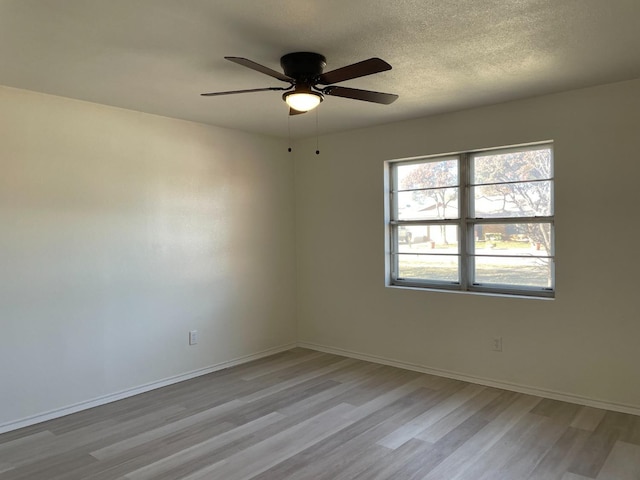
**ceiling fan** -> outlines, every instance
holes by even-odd
[[[391,65],[379,58],[372,58],[324,73],[326,62],[325,56],[316,53],[308,52],[294,52],[282,56],[280,61],[284,74],[242,57],[225,57],[225,59],[267,75],[284,82],[289,83],[289,87],[271,87],[207,93],[200,94],[204,96],[215,96],[265,91],[285,91],[282,98],[290,106],[289,115],[295,115],[304,113],[317,107],[323,100],[325,95],[340,97],[382,104],[390,104],[397,99],[399,95],[332,85],[348,80],[381,72],[392,69]]]

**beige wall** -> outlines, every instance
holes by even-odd
[[[640,175],[640,80],[632,81],[321,137],[321,156],[315,156],[315,138],[296,144],[296,222],[298,261],[297,313],[299,341],[510,384],[515,384],[640,408],[640,317],[637,301],[640,283],[638,275]],[[421,291],[385,287],[383,161],[393,159],[532,142],[553,139],[555,147],[556,199],[557,299],[542,300]],[[504,337],[504,353],[490,351],[492,336]]]
[[[286,153],[286,143],[269,138],[14,89],[0,87],[0,411],[0,425],[234,359],[295,342],[294,296],[295,292],[293,181],[293,163]],[[199,345],[188,347],[188,330],[199,330]]]

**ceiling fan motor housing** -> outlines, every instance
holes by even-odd
[[[295,52],[282,56],[280,62],[285,75],[296,80],[296,83],[314,84],[318,77],[322,74],[326,64],[326,58],[320,54],[309,52]]]

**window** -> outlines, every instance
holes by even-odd
[[[417,159],[389,162],[389,268],[391,285],[549,297],[554,297],[554,207],[553,152],[551,144],[547,143]]]

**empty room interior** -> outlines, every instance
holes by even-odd
[[[141,0],[0,0],[0,480],[180,480],[213,479],[640,480],[640,312],[638,305],[640,170],[640,4],[638,0],[353,1]]]

